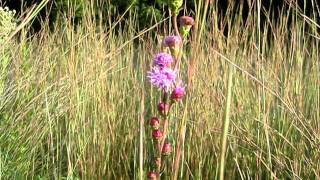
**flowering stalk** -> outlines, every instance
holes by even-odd
[[[178,75],[179,69],[179,63],[182,57],[183,41],[180,35],[177,21],[177,17],[180,8],[184,0],[170,0],[169,5],[170,9],[173,14],[173,20],[175,35],[166,37],[164,40],[163,46],[170,49],[170,54],[163,52],[158,53],[153,60],[153,68],[146,74],[150,82],[154,87],[158,88],[163,95],[157,107],[158,112],[161,118],[153,117],[150,120],[150,125],[153,130],[152,133],[154,144],[156,151],[154,155],[153,169],[148,174],[148,179],[160,179],[163,169],[170,172],[169,164],[170,154],[174,148],[167,137],[169,137],[170,111],[173,105],[183,100],[186,91],[181,79]],[[180,19],[180,30],[186,30],[185,24],[183,24]],[[186,31],[183,31],[183,38],[187,37]],[[175,166],[172,167],[178,168],[175,161]],[[190,31],[190,27],[188,23],[188,27]],[[180,152],[176,154],[180,156]]]

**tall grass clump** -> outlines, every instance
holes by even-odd
[[[166,17],[142,31],[138,31],[138,15],[133,11],[127,11],[125,15],[110,14],[104,21],[90,15],[90,10],[76,26],[69,17],[72,13],[62,16],[63,20],[51,27],[44,21],[42,30],[32,36],[25,36],[23,26],[11,39],[0,45],[6,46],[5,55],[1,54],[1,61],[5,57],[10,64],[1,76],[1,84],[4,88],[0,97],[0,179],[134,179],[143,178],[147,174],[150,154],[153,150],[150,128],[145,128],[144,117],[151,117],[157,113],[158,93],[150,84],[146,78],[147,71],[151,69],[154,52],[160,52],[162,48],[162,39],[174,32],[170,18]],[[307,16],[304,9],[299,8],[294,1],[289,1],[276,17],[262,8],[258,11],[261,3],[251,2],[247,20],[241,17],[241,5],[237,8],[231,2],[224,17],[219,17],[217,7],[209,1],[196,1],[195,12],[182,11],[184,15],[195,16],[195,22],[189,42],[185,44],[185,52],[181,59],[179,68],[188,71],[179,78],[187,80],[187,94],[179,108],[172,110],[175,115],[171,125],[170,133],[173,138],[172,144],[179,145],[181,154],[179,169],[176,173],[176,179],[217,179],[221,177],[228,179],[319,179],[320,111],[320,61],[318,12],[314,11],[313,15]],[[229,121],[227,131],[223,131],[225,120]],[[264,22],[259,16],[267,17]],[[313,1],[315,10],[317,2]],[[221,166],[225,170],[220,173]],[[225,147],[220,143],[225,141]],[[232,69],[232,76],[228,73]]]

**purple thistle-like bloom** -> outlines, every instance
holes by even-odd
[[[161,68],[165,67],[169,67],[174,60],[172,56],[169,54],[163,52],[158,54],[157,54],[155,58],[154,59],[154,65],[155,65]]]
[[[151,84],[157,87],[166,91],[170,91],[169,90],[174,84],[176,80],[176,72],[171,69],[166,67],[162,68],[155,67],[150,71],[148,72],[148,76],[147,76],[150,80]]]
[[[174,49],[179,47],[181,43],[182,40],[181,39],[179,36],[167,36],[164,41],[165,45],[169,47],[169,48],[173,48]]]
[[[177,101],[181,100],[184,96],[185,94],[185,87],[181,86],[177,86],[173,91],[171,95],[171,99]]]

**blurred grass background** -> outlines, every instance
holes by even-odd
[[[154,54],[160,51],[163,37],[172,33],[170,18],[164,16],[150,24],[148,29],[140,30],[139,17],[136,10],[128,10],[124,16],[113,11],[111,6],[107,11],[107,17],[102,20],[99,15],[92,14],[90,3],[86,7],[80,23],[75,23],[71,17],[75,17],[76,13],[73,9],[61,15],[61,19],[50,26],[49,19],[43,21],[41,30],[31,36],[28,35],[28,23],[17,27],[20,31],[10,38],[6,35],[1,45],[0,142],[0,179],[139,179],[139,128],[141,114],[146,120],[156,114],[155,106],[159,99],[156,92],[145,79],[146,73],[150,68]],[[225,17],[220,17],[216,6],[208,1],[199,1],[195,6],[195,11],[184,11],[184,13],[193,15],[197,22],[193,30],[192,38],[187,44],[181,71],[184,80],[191,82],[188,87],[188,98],[175,109],[171,122],[172,127],[186,126],[185,141],[179,174],[179,179],[217,179],[219,170],[220,141],[225,109],[229,64],[234,68],[232,97],[230,113],[230,126],[225,166],[225,179],[320,179],[320,125],[320,65],[319,26],[317,22],[319,10],[315,0],[313,16],[306,16],[306,9],[301,8],[293,1],[288,1],[288,8],[280,9],[277,18],[272,13],[261,8],[261,1],[251,1],[247,19],[242,19],[241,8],[229,3]],[[148,171],[148,165],[152,150],[150,130],[145,121],[144,142],[144,171]],[[177,139],[179,132],[172,128],[172,139]],[[261,22],[259,11],[266,17],[266,21]],[[146,109],[141,109],[141,102]]]

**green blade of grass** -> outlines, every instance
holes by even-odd
[[[225,117],[223,125],[223,131],[221,139],[221,144],[220,142],[221,147],[220,158],[220,164],[219,179],[222,180],[224,179],[225,163],[225,159],[227,147],[227,143],[228,135],[230,120],[231,103],[232,97],[232,88],[233,84],[232,82],[234,67],[231,65],[229,65],[228,83],[227,94],[227,99],[225,109]]]

